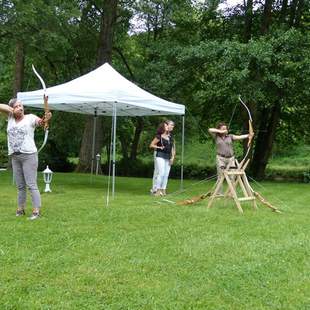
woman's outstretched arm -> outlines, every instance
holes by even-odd
[[[232,135],[234,141],[235,140],[243,140],[249,138],[250,138],[251,134],[247,134],[243,135]]]
[[[227,129],[223,130],[215,128],[209,128],[208,131],[211,135],[218,134],[226,134],[228,133]]]

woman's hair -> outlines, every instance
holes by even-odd
[[[228,130],[228,127],[226,123],[224,122],[219,122],[216,127],[216,129],[220,129],[222,126],[226,126]]]
[[[170,124],[174,126],[176,124],[171,120],[166,120],[164,123],[168,125],[170,125]]]
[[[9,106],[13,108],[16,103],[20,101],[16,98],[12,98],[12,100],[11,98],[8,104]]]
[[[159,127],[157,129],[157,135],[160,135],[164,133],[165,131],[165,124],[168,124],[165,122],[161,122],[163,123],[160,123]]]

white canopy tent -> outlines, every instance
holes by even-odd
[[[113,116],[112,128],[113,136],[113,150],[112,193],[114,197],[115,181],[115,153],[116,131],[116,124],[117,116],[140,116],[163,115],[181,115],[183,120],[182,133],[182,146],[181,187],[183,180],[183,160],[184,138],[184,124],[185,106],[167,101],[151,94],[137,86],[125,78],[114,69],[107,63],[90,72],[80,77],[66,83],[52,87],[46,89],[46,93],[49,97],[49,109],[93,115],[95,118],[99,115]],[[21,100],[25,106],[28,106],[43,109],[43,99],[44,89],[27,92],[19,92],[16,97]],[[94,144],[93,142],[92,160],[94,160]],[[93,139],[95,136],[95,129],[93,133]]]

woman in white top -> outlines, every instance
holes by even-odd
[[[51,118],[51,112],[47,113],[42,119],[32,114],[24,115],[24,108],[22,102],[16,99],[11,99],[8,105],[0,104],[0,112],[5,113],[8,117],[7,135],[8,145],[8,153],[12,160],[13,175],[18,189],[18,207],[16,212],[16,216],[20,216],[25,215],[26,197],[26,187],[28,187],[32,198],[33,210],[30,219],[36,219],[40,216],[41,200],[40,193],[38,189],[37,182],[38,155],[36,146],[34,140],[34,132],[36,127],[45,125],[43,123]]]

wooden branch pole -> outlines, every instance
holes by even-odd
[[[179,205],[190,205],[196,203],[205,199],[211,196],[211,191],[194,197],[192,197],[192,198],[177,202],[176,204]]]
[[[45,118],[48,112],[49,112],[48,101],[48,96],[46,95],[44,95],[44,113],[45,111],[44,116],[44,130],[47,130],[49,128],[49,124],[47,120]]]
[[[254,195],[261,201],[261,203],[271,209],[273,209],[271,210],[277,213],[281,213],[281,211],[272,205],[259,193],[254,191]]]

